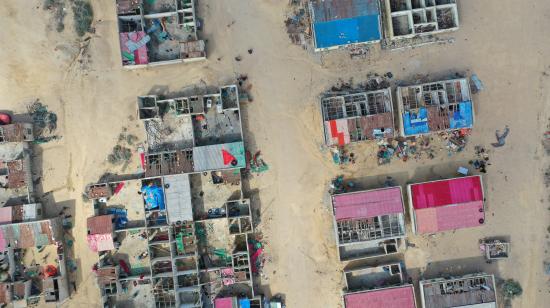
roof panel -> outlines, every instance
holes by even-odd
[[[386,188],[346,194],[337,195],[333,196],[333,203],[336,220],[355,219],[361,219],[374,217],[384,215],[402,213],[404,212],[401,191],[400,187],[393,187],[391,188]]]
[[[466,203],[458,205],[453,205],[415,210],[417,233],[429,233],[446,231],[479,226],[479,225],[483,224],[485,218],[483,208],[483,201],[475,201]]]
[[[315,34],[315,48],[327,48],[357,43],[363,43],[377,41],[381,39],[380,28],[380,15],[370,15],[324,22],[314,23],[313,27]]]
[[[168,212],[168,223],[175,223],[179,221],[192,221],[193,219],[192,211],[191,192],[189,179],[189,175],[178,175],[166,176],[163,178],[165,186],[166,207]]]
[[[313,12],[315,18],[314,22],[324,22],[334,20],[358,17],[360,16],[375,15],[380,15],[378,0],[325,0],[321,1],[310,1]]]
[[[344,295],[345,308],[415,308],[414,290],[412,286],[404,286],[400,287],[376,290]]]
[[[88,217],[87,222],[88,234],[92,235],[97,234],[111,234],[113,231],[113,215],[104,215],[100,216]]]
[[[416,209],[441,206],[453,204],[457,204],[474,201],[483,201],[483,194],[480,176],[471,176],[469,177],[457,178],[438,181],[415,184],[411,185],[413,207]]]

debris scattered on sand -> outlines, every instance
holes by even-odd
[[[482,173],[486,173],[487,172],[486,168],[488,165],[492,165],[487,161],[489,161],[489,157],[488,152],[484,147],[480,146],[476,146],[475,149],[476,159],[469,161],[469,164],[473,166],[474,168]]]
[[[355,153],[351,152],[349,152],[345,146],[336,146],[331,148],[331,153],[333,161],[336,165],[341,165],[354,164],[356,159]]]
[[[353,189],[355,185],[354,182],[350,181],[344,181],[344,177],[343,175],[339,175],[332,180],[330,184],[329,190],[329,194],[333,195],[335,194],[339,194],[347,192]]]
[[[256,151],[254,155],[252,156],[250,151],[246,151],[247,165],[246,171],[254,173],[259,174],[267,171],[269,168],[268,164],[261,158],[261,151]]]

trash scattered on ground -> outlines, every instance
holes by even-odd
[[[345,176],[341,175],[333,179],[330,184],[329,193],[331,195],[344,193],[350,191],[355,186],[354,182],[350,181],[344,181],[344,177]]]
[[[349,152],[345,146],[336,146],[331,148],[331,153],[333,161],[336,165],[346,165],[350,163],[353,164],[355,163],[356,157],[354,153],[353,152]]]
[[[352,59],[365,59],[368,57],[370,50],[368,46],[369,45],[361,45],[353,44],[355,45],[351,45],[346,48],[349,52],[351,60]]]
[[[471,131],[470,129],[462,129],[449,132],[443,132],[439,134],[444,140],[448,140],[447,147],[449,151],[449,155],[452,155],[453,153],[460,152],[464,149],[467,143],[467,137],[470,135]]]
[[[249,238],[248,243],[250,254],[251,269],[253,274],[260,274],[262,271],[265,263],[264,252],[264,246],[261,241],[261,237],[262,236],[258,235],[253,238]]]
[[[492,143],[490,144],[494,147],[501,147],[505,145],[505,140],[510,130],[508,126],[506,125],[502,134],[500,134],[500,130],[496,130],[495,133],[497,141],[496,143]]]
[[[261,151],[258,151],[252,156],[250,151],[246,151],[247,165],[247,171],[250,171],[257,174],[262,173],[268,170],[269,170],[269,166],[261,157]]]
[[[482,173],[486,173],[487,172],[486,167],[491,164],[489,162],[488,164],[489,158],[488,152],[484,147],[480,146],[475,146],[475,151],[476,159],[472,160],[469,161],[470,166],[471,165],[477,170]]]

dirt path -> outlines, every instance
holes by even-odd
[[[250,0],[201,1],[199,13],[205,21],[204,34],[208,40],[209,58],[206,62],[125,72],[119,65],[115,10],[111,0],[94,1],[96,33],[89,44],[90,63],[70,65],[79,50],[69,29],[61,34],[47,28],[51,21],[48,13],[42,10],[40,1],[7,0],[0,9],[3,45],[0,51],[0,90],[3,95],[1,108],[24,112],[26,103],[39,98],[58,114],[62,139],[42,146],[43,192],[53,191],[54,201],[75,203],[75,248],[81,272],[78,292],[68,306],[99,306],[98,292],[90,269],[96,258],[87,248],[84,239],[85,220],[92,212],[91,205],[82,201],[81,192],[85,185],[112,168],[104,161],[124,126],[139,133],[135,117],[135,97],[153,91],[174,91],[202,80],[210,84],[222,83],[240,73],[249,74],[254,102],[245,106],[248,146],[261,150],[271,167],[269,172],[252,180],[251,189],[259,189],[263,229],[270,258],[265,271],[270,293],[285,293],[289,307],[336,307],[340,306],[341,268],[337,261],[330,213],[323,201],[328,180],[339,172],[358,179],[365,185],[379,184],[384,174],[396,174],[402,184],[411,179],[448,175],[458,162],[469,161],[474,144],[490,145],[494,138],[494,130],[509,124],[511,131],[505,147],[492,151],[489,172],[486,177],[488,214],[486,227],[442,235],[432,239],[412,238],[423,250],[410,249],[406,259],[431,264],[445,270],[450,261],[468,263],[503,277],[520,280],[525,294],[513,303],[518,307],[544,307],[549,298],[547,277],[543,275],[542,263],[548,256],[547,228],[550,224],[547,193],[542,181],[542,170],[547,167],[548,159],[541,146],[541,137],[548,124],[550,77],[550,39],[546,32],[550,25],[550,3],[543,1],[520,2],[510,0],[460,1],[461,28],[455,35],[456,43],[388,53],[378,53],[369,61],[351,60],[338,52],[317,60],[298,47],[290,45],[283,26],[286,1]],[[477,120],[468,151],[452,157],[442,154],[432,161],[400,163],[378,167],[363,146],[357,149],[359,160],[353,169],[339,170],[333,166],[327,154],[321,151],[321,124],[317,105],[319,93],[335,83],[338,78],[363,80],[368,72],[392,72],[397,80],[405,80],[418,73],[443,74],[458,71],[478,73],[487,89],[475,97]],[[513,247],[512,259],[490,267],[468,261],[479,257],[477,239],[492,235],[510,235]],[[125,172],[134,172],[137,164],[131,164]],[[233,60],[240,55],[243,61]]]

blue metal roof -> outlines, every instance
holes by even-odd
[[[429,132],[428,121],[428,113],[426,108],[421,107],[417,112],[409,112],[407,111],[402,115],[403,119],[404,131],[404,135],[407,136],[427,133]]]
[[[361,43],[381,40],[379,15],[368,15],[366,16],[362,16],[324,22],[318,22],[314,23],[313,27],[315,34],[315,44],[316,48],[326,48],[349,44],[356,43]]]
[[[407,111],[403,113],[402,118],[403,116],[404,135],[408,136],[429,133],[430,131],[428,124],[428,118],[429,116],[426,108],[422,107],[416,112],[411,112]],[[465,101],[458,104],[458,110],[452,112],[449,116],[450,129],[471,128],[473,125],[472,101]]]
[[[473,122],[472,105],[471,101],[466,101],[458,104],[458,111],[453,112],[453,113],[450,117],[450,128],[453,129],[466,128],[470,128],[473,126]]]
[[[379,0],[325,0],[318,1],[310,2],[313,19],[313,28],[315,39],[315,47],[321,49],[356,43],[364,43],[381,40],[380,17]]]

